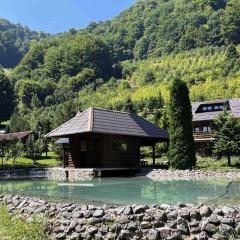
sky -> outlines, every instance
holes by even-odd
[[[72,28],[80,29],[87,26],[90,22],[95,21],[97,22],[106,20],[118,15],[122,11],[126,9],[133,4],[137,0],[0,0],[0,17],[4,18],[14,23],[19,23],[30,28],[30,29],[52,33],[57,33],[66,31]]]

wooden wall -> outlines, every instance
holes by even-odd
[[[140,139],[135,137],[122,136],[108,135],[96,135],[73,135],[69,137],[70,149],[70,154],[69,158],[72,161],[75,168],[109,168],[132,167],[138,167],[140,164]],[[126,143],[127,147],[126,151],[118,151],[113,147],[113,143],[119,142]],[[82,148],[81,142],[86,142],[86,148],[84,152]],[[97,141],[100,144],[96,144]],[[100,146],[97,149],[96,146]]]

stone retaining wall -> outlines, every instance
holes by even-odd
[[[223,178],[236,179],[240,179],[240,171],[238,170],[225,170],[227,171],[221,170],[170,170],[154,169],[150,170],[146,169],[144,171],[144,169],[138,173],[138,176],[146,176],[152,179],[157,180],[179,180],[181,179],[186,180],[197,179],[195,180],[212,179]]]
[[[6,204],[9,211],[13,216],[20,215],[18,216],[25,219],[30,222],[33,216],[41,215],[47,218],[48,233],[52,239],[66,239],[70,240],[87,239],[97,239],[112,240],[116,239],[123,240],[133,239],[146,240],[178,240],[185,239],[189,240],[232,239],[239,239],[240,219],[240,207],[222,207],[206,206],[202,204],[197,205],[189,204],[180,204],[172,206],[166,204],[149,206],[136,206],[136,205],[120,207],[110,207],[104,206],[98,207],[91,205],[52,203],[40,199],[8,195],[0,195],[0,204]]]
[[[1,170],[0,173],[0,180],[3,179],[13,179],[34,178],[47,178],[53,180],[57,180],[62,181],[67,179],[70,181],[78,181],[84,178],[89,177],[93,177],[95,172],[91,169],[66,169],[62,168],[58,167],[60,168],[36,168],[5,170]]]

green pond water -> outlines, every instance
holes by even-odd
[[[45,199],[58,200],[66,200],[75,202],[99,204],[118,204],[122,205],[131,204],[162,204],[160,203],[174,204],[179,202],[186,203],[196,203],[200,202],[218,204],[240,204],[240,180],[229,180],[225,179],[211,180],[194,180],[154,181],[145,177],[138,177],[134,178],[95,178],[91,180],[85,180],[73,183],[69,182],[63,182],[51,181],[43,179],[39,180],[28,180],[0,181],[0,192],[18,194],[34,197],[40,197]]]

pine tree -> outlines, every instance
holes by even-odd
[[[192,116],[191,105],[189,97],[189,93],[188,89],[186,85],[183,81],[179,79],[175,79],[172,84],[170,91],[170,97],[171,95],[169,110],[169,132],[170,136],[169,153],[170,167],[177,169],[191,169],[196,163],[195,148],[193,135],[192,124]]]
[[[231,156],[234,155],[238,155],[240,150],[240,125],[239,120],[235,118],[232,114],[228,113],[226,109],[215,119],[214,126],[215,131],[214,129],[213,135],[215,139],[214,144],[214,153],[218,154],[220,156],[226,156],[228,160],[228,164],[230,167],[231,163]]]

